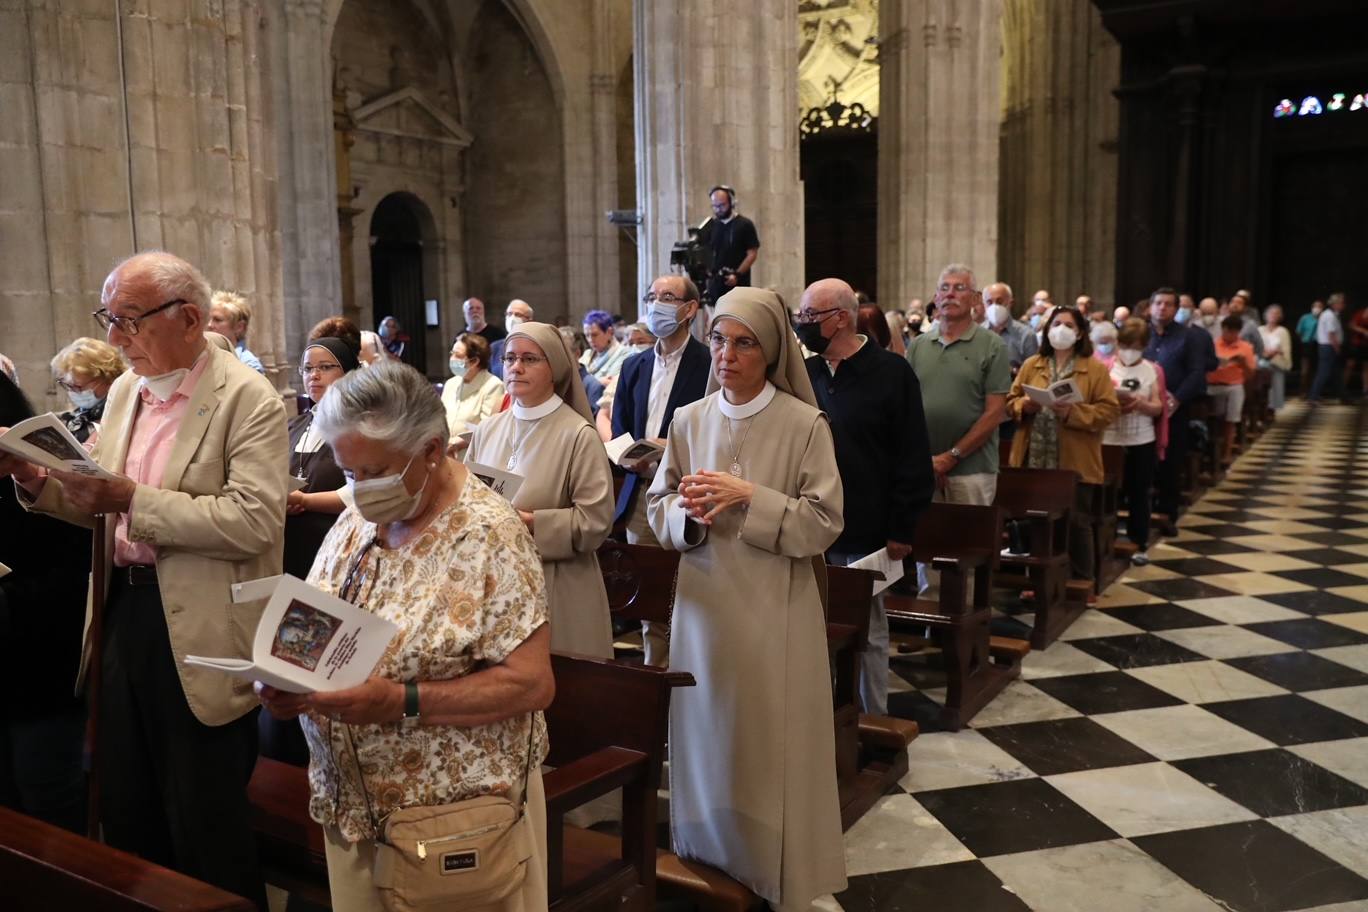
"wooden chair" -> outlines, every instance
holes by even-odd
[[[1076,505],[1078,476],[1070,470],[1013,468],[1002,470],[999,475],[995,502],[1007,519],[1024,525],[1029,549],[1025,555],[1004,553],[1001,557],[1001,568],[996,577],[997,586],[1034,591],[1035,618],[1030,643],[1034,649],[1046,649],[1086,608],[1086,599],[1070,599],[1067,587],[1070,575],[1069,550],[1070,523]]]
[[[871,571],[829,565],[825,567],[826,585],[824,598],[827,614],[828,645],[833,671],[833,698],[838,780],[843,829],[848,829],[886,793],[889,787],[908,772],[907,747],[919,732],[915,722],[861,713],[858,689],[860,655],[867,645],[873,587],[880,575]]]
[[[68,910],[98,910],[106,912],[254,912],[252,902],[153,863],[0,806],[0,904],[8,912],[64,912]]]
[[[558,696],[546,713],[551,749],[548,763],[557,767],[544,775],[548,823],[548,884],[552,911],[652,910],[655,893],[656,798],[664,756],[669,695],[673,687],[693,685],[692,675],[592,658],[552,654]],[[329,905],[321,828],[308,817],[309,788],[305,770],[259,757],[249,788],[260,852],[268,881],[318,904]],[[623,791],[623,829],[620,837],[592,834],[563,823],[566,812],[619,788]]]
[[[888,595],[885,602],[891,630],[918,632],[928,627],[941,647],[947,678],[947,697],[937,720],[948,730],[958,731],[1020,671],[1020,660],[1029,649],[1024,642],[990,636],[992,575],[998,564],[1003,528],[1002,511],[999,507],[934,503],[919,521],[912,552],[913,559],[928,564],[939,577],[939,601]],[[968,581],[973,575],[973,604],[968,603]]]

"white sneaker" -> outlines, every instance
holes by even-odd
[[[1132,555],[1131,561],[1133,565],[1140,566],[1144,566],[1150,564],[1150,559],[1146,551],[1139,551]]]

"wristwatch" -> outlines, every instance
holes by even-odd
[[[963,455],[957,446],[952,446],[948,453],[958,461],[962,461]]]
[[[404,702],[403,719],[419,718],[419,691],[417,683],[409,682],[404,684]]]

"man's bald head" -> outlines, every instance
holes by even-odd
[[[100,302],[107,307],[116,295],[134,294],[148,299],[163,298],[162,302],[179,299],[195,307],[207,321],[212,291],[209,283],[197,268],[183,259],[165,251],[153,250],[136,254],[118,263],[105,279]]]
[[[803,293],[800,303],[800,309],[811,311],[821,311],[833,308],[841,308],[849,313],[853,322],[858,312],[858,295],[848,283],[838,278],[826,278],[817,281],[808,286]]]

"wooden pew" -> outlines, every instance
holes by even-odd
[[[650,911],[656,907],[656,843],[658,794],[668,732],[668,712],[671,690],[696,683],[691,674],[586,657],[552,654],[558,696],[546,714],[551,748],[547,763],[556,768],[545,774],[548,821],[548,878],[551,909],[563,912],[604,909]],[[609,837],[563,823],[567,812],[621,788],[623,814],[620,838]]]
[[[1003,527],[1002,511],[999,507],[934,503],[919,521],[911,559],[931,565],[932,572],[939,574],[939,601],[890,594],[884,599],[891,630],[918,632],[929,627],[941,647],[947,678],[947,697],[938,722],[951,731],[959,730],[1020,671],[1020,660],[1029,649],[1024,642],[990,636],[992,575],[998,563]],[[973,576],[973,604],[968,603],[968,581]]]
[[[1028,541],[1028,551],[1026,555],[1003,554],[996,582],[998,586],[1033,591],[1035,615],[1030,643],[1033,649],[1045,649],[1087,608],[1086,599],[1071,598],[1067,588],[1070,577],[1069,542],[1071,518],[1076,505],[1078,475],[1070,470],[1009,468],[999,473],[995,504],[1003,510],[1005,518],[1024,525]]]
[[[669,695],[673,687],[693,685],[691,675],[591,658],[552,654],[558,695],[546,713],[551,753],[547,762],[557,767],[544,775],[548,820],[548,884],[554,912],[586,912],[590,910],[651,910],[654,902],[657,795],[664,756]],[[305,770],[259,757],[249,789],[259,847],[268,882],[323,906],[329,905],[321,828],[308,817],[309,789]],[[566,812],[619,788],[623,791],[623,835],[592,834],[562,823]]]
[[[0,907],[9,912],[65,912],[69,910],[112,912],[254,912],[252,902],[153,863],[0,806]]]
[[[907,747],[918,734],[916,722],[861,713],[858,690],[860,653],[866,648],[873,587],[880,575],[870,571],[827,565],[824,598],[827,614],[827,635],[833,674],[833,702],[838,782],[843,829],[848,829],[886,793],[889,787],[907,773]]]

